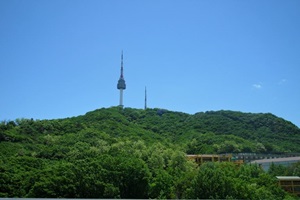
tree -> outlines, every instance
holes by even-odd
[[[287,175],[287,168],[285,166],[281,165],[275,165],[273,162],[270,166],[269,171],[268,169],[268,174],[274,177],[277,176],[283,176]]]
[[[198,173],[193,181],[193,191],[190,198],[199,198],[203,199],[214,198],[224,199],[231,195],[230,194],[229,192],[233,187],[233,183],[229,177],[227,177],[223,170],[220,168],[218,163],[214,163],[210,162],[212,163],[206,163],[200,166]]]
[[[44,198],[75,198],[76,196],[76,188],[75,175],[74,170],[73,172],[74,166],[70,163],[63,162],[59,162],[55,164],[55,165],[45,169],[40,172],[39,175],[38,180],[36,180],[34,184],[27,197]]]

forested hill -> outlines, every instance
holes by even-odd
[[[204,164],[199,167],[194,163],[186,159],[186,154],[256,152],[265,153],[300,152],[300,129],[289,122],[270,114],[256,114],[227,111],[197,113],[193,115],[161,109],[149,109],[145,110],[128,108],[112,107],[99,109],[77,117],[49,120],[17,119],[13,121],[4,121],[0,123],[0,197],[75,198],[135,198],[170,199],[174,198],[197,199],[283,199],[287,197],[292,198],[279,187],[275,179],[275,175],[300,175],[299,165],[279,171],[275,169],[268,174],[256,165],[244,165],[238,168],[232,163],[210,163]]]
[[[104,108],[89,112],[81,116],[63,119],[47,120],[40,120],[18,119],[14,121],[2,122],[0,126],[0,141],[23,141],[38,142],[41,138],[68,135],[72,135],[77,138],[82,132],[89,132],[91,138],[98,133],[100,133],[113,140],[123,138],[130,140],[142,140],[150,144],[158,142],[168,145],[179,145],[182,150],[188,153],[231,153],[246,152],[269,153],[294,152],[300,152],[300,129],[290,122],[269,113],[265,114],[261,113],[257,114],[232,111],[216,111],[200,112],[193,115],[185,113],[169,111],[164,109],[147,109],[147,110],[128,108],[110,107],[112,108]]]
[[[188,153],[205,153],[252,152],[263,153],[296,152],[300,152],[300,129],[292,123],[268,113],[266,114],[256,114],[231,111],[217,111],[201,112],[191,115],[186,113],[169,111],[164,109],[149,109],[145,110],[128,108],[122,109],[116,107],[106,109],[101,109],[90,112],[85,115],[76,118],[68,119],[71,123],[84,124],[90,127],[96,128],[114,137],[126,137],[132,139],[142,139],[151,143],[159,141],[165,143],[178,144]]]

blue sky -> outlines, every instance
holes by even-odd
[[[0,104],[0,120],[13,120],[17,118],[51,119],[76,116],[100,108],[118,105],[119,92],[116,87],[120,72],[120,63],[121,51],[124,50],[124,72],[127,88],[124,92],[124,107],[144,108],[144,89],[147,85],[148,106],[190,113],[214,110],[229,110],[258,113],[272,113],[289,121],[300,127],[300,11],[300,0],[283,1],[269,0],[179,0],[89,0],[85,1],[71,0],[0,0],[0,89],[1,93]]]

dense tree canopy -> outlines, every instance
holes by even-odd
[[[0,123],[0,197],[95,198],[221,198],[248,199],[282,199],[286,197],[293,198],[279,188],[274,177],[278,175],[299,175],[299,164],[288,168],[272,166],[267,174],[255,165],[245,165],[238,167],[231,163],[209,163],[199,166],[186,159],[186,154],[255,152],[259,153],[300,152],[300,129],[292,124],[271,114],[257,114],[223,111],[189,114],[169,111],[162,109],[151,109],[143,110],[128,108],[111,107],[113,108],[95,110],[82,116],[64,119],[48,120],[18,119],[14,121],[5,121]]]

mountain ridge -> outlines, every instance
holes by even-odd
[[[225,110],[213,111],[199,112],[192,114],[176,111],[171,111],[166,109],[156,108],[144,110],[143,109],[127,108],[121,109],[118,107],[113,107],[109,108],[103,108],[88,112],[83,116],[88,117],[92,115],[96,116],[98,112],[105,112],[108,114],[96,119],[106,119],[107,115],[110,119],[113,116],[120,122],[127,124],[133,124],[140,129],[146,130],[169,139],[168,140],[178,144],[178,140],[184,141],[187,137],[190,140],[199,139],[199,135],[212,134],[211,136],[215,137],[218,135],[228,136],[233,136],[259,143],[264,143],[267,147],[266,152],[281,152],[300,151],[298,148],[293,148],[296,144],[291,146],[289,145],[279,145],[284,147],[278,148],[271,143],[275,143],[282,142],[283,139],[291,143],[299,142],[300,130],[297,126],[290,122],[271,113],[246,113],[238,111]],[[207,152],[219,152],[212,150],[210,147]],[[255,151],[253,145],[250,149],[251,152]],[[116,118],[117,114],[121,118]],[[236,149],[236,151],[241,151],[244,149],[240,150]]]
[[[30,135],[48,134],[61,135],[61,132],[75,134],[87,128],[99,131],[100,130],[111,137],[131,138],[136,140],[141,139],[153,143],[157,140],[161,142],[174,144],[182,147],[186,152],[195,153],[221,153],[230,150],[234,152],[256,152],[260,153],[265,152],[300,152],[300,147],[297,147],[298,142],[300,145],[300,129],[292,123],[282,118],[280,118],[270,113],[246,113],[238,111],[224,110],[200,112],[193,114],[157,108],[140,109],[132,108],[109,107],[111,108],[102,108],[87,112],[86,114],[68,118],[47,120],[18,119],[14,121],[6,122],[2,122],[1,126],[3,131],[9,127],[16,127],[16,132],[24,133],[20,135],[2,131],[0,137],[0,141],[9,138],[13,135],[17,138],[22,138],[27,133],[33,141]],[[227,147],[222,147],[223,143],[228,143]]]

